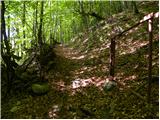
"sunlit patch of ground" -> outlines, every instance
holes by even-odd
[[[59,105],[53,105],[51,109],[49,111],[48,115],[50,119],[53,119],[58,118],[58,114],[59,110],[60,110]]]
[[[107,79],[107,77],[89,77],[91,78],[81,79],[83,78],[78,78],[72,81],[71,87],[72,89],[76,89],[89,86],[90,85],[94,85],[101,88],[104,84]]]

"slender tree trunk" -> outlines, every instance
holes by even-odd
[[[5,5],[4,1],[1,1],[1,5],[2,3],[1,8],[1,40],[4,41],[6,48],[6,52],[5,54],[2,49],[2,53],[2,57],[5,63],[6,63],[7,69],[7,94],[11,93],[10,92],[10,90],[12,86],[12,82],[14,75],[14,70],[11,64],[11,56],[10,51],[9,42],[7,38],[6,32],[5,17],[4,18],[5,11]]]
[[[55,38],[57,42],[57,33],[58,21],[57,14],[54,20],[55,20],[54,30],[54,34],[53,32],[54,36],[55,37],[53,37],[55,41]],[[54,42],[53,41],[53,43],[54,43]]]
[[[134,9],[134,13],[137,14],[139,13],[139,11],[136,4],[136,1],[132,1],[133,9]]]
[[[38,39],[39,47],[41,48],[43,43],[42,42],[42,30],[43,16],[43,7],[44,1],[41,1],[41,10],[40,19],[40,23],[38,33]]]
[[[18,47],[18,49],[17,53],[18,57],[21,56],[21,44],[20,44],[16,46]],[[19,30],[19,28],[17,24],[16,27],[16,34],[17,32],[16,36],[19,40],[20,39]]]
[[[128,1],[124,1],[125,8],[128,9]]]
[[[10,16],[8,16],[8,40],[10,40]]]
[[[40,53],[40,78],[42,82],[44,76],[43,75],[42,61],[43,53],[43,46],[42,35],[42,31],[43,17],[43,11],[44,1],[41,1],[41,8],[40,19],[40,23],[38,33],[38,42]]]
[[[37,15],[38,14],[38,1],[36,2],[36,6],[34,10],[34,13],[33,13],[33,18],[35,18],[33,19],[33,38],[34,38],[34,41],[32,41],[32,47],[34,43],[37,45],[37,28],[38,28]],[[35,16],[35,17],[34,17]],[[35,42],[34,42],[35,41]]]
[[[23,5],[23,18],[22,22],[23,26],[23,38],[25,39],[26,36],[25,31],[25,15],[26,11],[25,13],[26,9],[26,3],[25,5],[26,2],[24,0]]]
[[[25,40],[26,35],[25,32],[25,22],[26,18],[25,20],[25,15],[26,11],[25,13],[26,9],[26,2],[24,0],[23,5],[23,15],[22,19],[23,31],[23,39],[24,39],[22,44],[21,45],[21,53],[23,56],[23,51],[26,45]]]
[[[54,44],[53,43],[53,32],[52,34],[53,30],[53,23],[52,21],[50,27],[50,32],[49,37],[50,45]],[[50,16],[51,22],[52,20],[52,14],[54,13],[50,12]],[[52,2],[53,1],[50,1],[50,11],[53,11],[51,10]]]
[[[81,14],[82,13],[82,20],[84,25],[82,26],[86,26],[83,28],[88,30],[88,17],[85,15],[83,15],[84,12],[85,14],[83,1],[78,1],[79,2],[80,10]],[[88,32],[88,31],[87,30],[87,32]]]
[[[5,9],[5,5],[4,1],[1,1],[2,6],[1,7],[1,28],[2,40],[4,40],[7,51],[7,54],[10,55],[9,42],[7,38],[6,31],[5,18],[4,19]]]
[[[64,39],[63,41],[63,36],[62,23],[60,19],[60,43],[62,43],[63,45]]]
[[[37,18],[38,12],[38,2],[37,0],[36,4],[35,17],[35,40],[37,45],[37,34],[38,22],[37,20],[38,16]]]

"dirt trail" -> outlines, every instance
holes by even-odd
[[[79,52],[79,51],[64,45],[57,45],[54,49],[55,53],[59,56],[66,58],[66,61],[63,61],[66,63],[61,63],[59,64],[63,65],[63,71],[68,74],[64,74],[59,82],[56,82],[56,85],[58,85],[58,88],[62,90],[66,90],[73,91],[77,89],[80,89],[86,87],[90,85],[94,85],[98,87],[102,88],[102,87],[104,83],[107,78],[107,76],[101,75],[99,75],[103,73],[104,70],[104,73],[106,69],[103,70],[103,68],[104,66],[100,64],[100,65],[92,63],[94,61],[92,61],[93,59],[90,60],[86,54],[83,54]],[[69,85],[65,85],[65,81],[68,81],[66,80],[70,81],[70,83]],[[70,64],[67,64],[68,63]]]
[[[81,53],[76,49],[74,49],[64,45],[57,45],[54,49],[56,55],[62,57],[64,60],[61,61],[61,58],[58,63],[59,70],[57,69],[53,72],[52,76],[54,76],[54,79],[50,81],[53,91],[56,90],[57,98],[57,99],[61,99],[63,100],[55,101],[56,103],[49,111],[49,118],[59,118],[58,114],[54,111],[56,111],[54,107],[58,107],[62,105],[63,105],[64,108],[62,109],[66,109],[63,113],[59,113],[60,117],[62,115],[64,116],[69,114],[69,110],[68,110],[67,106],[70,105],[73,98],[75,99],[77,98],[73,96],[75,96],[77,92],[82,92],[91,85],[94,85],[101,89],[106,79],[106,76],[99,76],[94,73],[94,72],[98,72],[98,68],[95,68],[99,65],[97,64],[93,64],[95,65],[89,64],[88,64],[88,56]],[[59,98],[59,97],[61,94],[67,97]],[[65,84],[68,82],[69,82],[69,84]],[[90,63],[92,60],[89,61]],[[64,113],[65,111],[66,113],[66,114]]]
[[[73,50],[73,48],[68,47],[64,45],[60,44],[61,45],[56,45],[56,47],[54,49],[56,54],[60,56],[62,56],[69,59],[73,59],[80,56],[80,53],[77,51]]]

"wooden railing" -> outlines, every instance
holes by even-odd
[[[115,65],[115,52],[116,44],[115,39],[119,38],[120,37],[125,33],[141,24],[147,21],[148,22],[148,26],[149,42],[149,47],[148,56],[149,54],[148,61],[148,102],[150,102],[151,88],[152,72],[152,44],[153,32],[152,34],[153,28],[152,29],[153,20],[154,18],[158,18],[159,16],[159,12],[155,13],[151,13],[143,17],[143,19],[141,19],[138,23],[127,29],[117,35],[116,35],[109,40],[111,40],[110,43],[111,41],[110,48],[110,72],[109,70],[110,74],[110,80],[115,80],[114,77],[115,71],[114,73]]]

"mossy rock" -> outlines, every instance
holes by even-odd
[[[48,83],[34,83],[33,85],[32,83],[31,89],[32,87],[32,91],[34,94],[41,95],[45,94],[49,91],[49,87]]]
[[[10,111],[10,112],[14,113],[18,111],[20,108],[19,106],[15,106],[11,108]]]
[[[108,81],[106,82],[105,83],[103,89],[106,93],[107,92],[113,90],[117,85],[117,83],[113,81]]]

